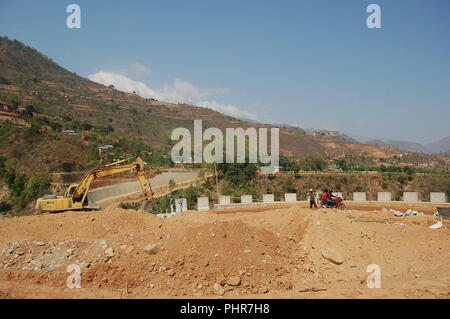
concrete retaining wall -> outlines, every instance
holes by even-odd
[[[176,213],[180,213],[188,210],[187,203],[187,199],[185,198],[176,198],[175,201],[175,205]]]
[[[288,202],[296,202],[297,200],[297,194],[295,193],[289,193],[285,194],[285,201]]]
[[[267,203],[270,202],[274,202],[274,194],[263,194],[263,202]]]
[[[353,201],[367,201],[366,194],[365,192],[354,192],[353,195]]]
[[[208,211],[210,210],[209,205],[209,198],[207,197],[198,197],[197,200],[197,209],[200,211]]]
[[[446,194],[444,193],[434,192],[430,192],[430,202],[437,203],[445,203],[446,201]]]
[[[418,202],[418,193],[416,192],[404,192],[403,195],[403,201],[408,202]]]
[[[377,200],[380,201],[390,201],[392,200],[392,196],[391,192],[378,192],[377,196]]]
[[[219,204],[223,205],[230,204],[231,202],[231,197],[229,196],[220,196],[219,199]]]

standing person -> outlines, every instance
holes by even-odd
[[[311,209],[314,205],[315,208],[317,208],[316,201],[316,196],[317,196],[315,192],[314,193],[313,189],[309,189],[309,192],[307,194],[307,198],[309,199],[310,207]]]
[[[179,194],[179,201],[180,213],[184,212],[183,211],[183,198],[182,194]]]
[[[171,213],[175,212],[175,205],[174,200],[172,194],[170,194],[168,195],[169,201],[169,205]]]

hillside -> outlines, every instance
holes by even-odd
[[[378,146],[387,147],[395,147],[411,152],[417,152],[431,154],[437,154],[444,153],[442,154],[450,153],[450,136],[448,136],[433,142],[423,144],[419,143],[406,141],[388,140],[371,140],[366,143]]]
[[[28,174],[81,170],[97,165],[98,161],[97,147],[106,144],[114,145],[116,150],[114,156],[123,157],[144,150],[161,150],[161,161],[167,161],[167,155],[173,142],[169,140],[173,128],[186,127],[192,131],[194,118],[203,120],[203,128],[217,127],[223,130],[228,127],[270,127],[269,125],[250,123],[227,116],[210,109],[191,105],[167,103],[144,98],[93,82],[59,66],[49,58],[18,41],[0,37],[0,103],[10,105],[23,111],[17,118],[25,121],[25,125],[12,127],[0,120],[0,156],[15,159],[19,169]],[[280,153],[299,159],[306,154],[315,154],[323,157],[334,158],[347,156],[378,159],[387,159],[404,153],[396,149],[364,144],[342,137],[314,135],[295,127],[284,126],[280,128]],[[419,155],[415,156],[416,163],[433,162],[437,158]],[[75,137],[63,133],[63,129],[75,130]],[[86,136],[86,140],[81,140],[81,136]]]

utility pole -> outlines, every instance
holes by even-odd
[[[219,188],[218,177],[216,165],[216,162],[214,162],[215,177],[216,179],[216,187],[217,197],[219,200]]]

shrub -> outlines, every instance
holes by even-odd
[[[172,179],[170,179],[168,183],[168,186],[171,193],[176,186],[176,182]]]
[[[48,193],[50,186],[50,177],[33,177],[28,180],[24,186],[23,193],[19,196],[20,200],[19,201],[19,205],[23,208],[28,204],[38,198]]]
[[[0,201],[0,212],[7,212],[11,210],[12,208],[12,207],[9,203],[2,201]]]
[[[128,209],[139,210],[140,206],[140,202],[121,202],[119,206],[123,209]]]
[[[153,200],[152,207],[152,213],[164,213],[169,212],[169,208],[170,200],[166,195],[166,197],[156,198]]]
[[[2,76],[0,76],[0,85],[10,85],[11,83],[8,79]]]
[[[197,202],[197,197],[198,191],[197,187],[193,187],[191,184],[184,192],[184,197],[186,198],[188,207],[192,207],[191,208],[195,206]]]
[[[300,168],[303,170],[310,171],[308,170],[318,171],[322,171],[326,169],[327,168],[327,164],[326,160],[321,157],[317,155],[311,155],[313,154],[309,155],[305,155],[302,159],[301,161]]]

